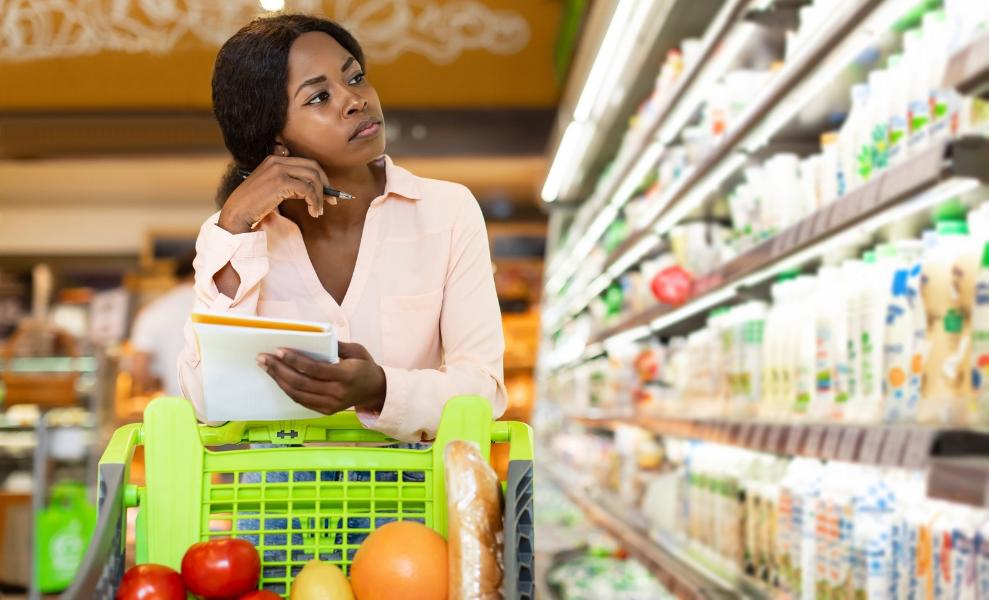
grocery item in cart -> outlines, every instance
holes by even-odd
[[[449,589],[449,600],[497,600],[501,598],[503,529],[502,524],[501,492],[497,476],[491,466],[482,457],[476,446],[464,441],[453,441],[446,447],[445,456],[448,511],[450,580]]]

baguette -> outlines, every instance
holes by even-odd
[[[445,462],[448,514],[449,590],[449,600],[497,600],[501,598],[503,529],[501,486],[493,469],[482,457],[476,445],[462,441],[453,441],[446,446],[444,458]]]

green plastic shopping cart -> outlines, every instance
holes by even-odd
[[[451,399],[445,407],[435,443],[425,449],[380,447],[394,440],[364,428],[352,412],[309,420],[229,423],[218,428],[198,424],[189,402],[178,398],[157,398],[145,410],[143,423],[124,426],[115,432],[99,465],[99,518],[96,532],[78,576],[62,598],[73,600],[112,599],[125,569],[126,508],[137,507],[135,562],[164,564],[179,569],[184,551],[193,543],[217,536],[239,536],[256,544],[262,559],[261,586],[287,597],[292,577],[312,558],[333,562],[347,570],[360,541],[373,529],[393,520],[418,520],[445,536],[448,523],[442,451],[448,442],[459,439],[476,442],[487,459],[492,443],[509,443],[509,467],[505,490],[505,573],[502,597],[512,600],[533,599],[532,430],[524,423],[492,421],[490,405],[483,397],[464,396]],[[128,484],[130,462],[137,445],[144,445],[146,486]]]

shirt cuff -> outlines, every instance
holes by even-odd
[[[240,298],[231,298],[219,292],[212,278],[230,262],[242,280],[238,295],[251,286],[252,281],[259,275],[263,275],[267,268],[267,259],[268,253],[266,232],[260,231],[237,234],[233,234],[214,224],[204,227],[200,242],[196,245],[200,253],[197,257],[196,274],[199,285],[213,291],[208,308],[213,311],[226,311]]]
[[[408,386],[404,380],[405,370],[392,367],[382,366],[386,380],[386,396],[384,404],[380,412],[363,409],[355,410],[360,421],[366,428],[381,432],[399,441],[422,441],[413,433],[403,432],[402,428],[408,408]]]

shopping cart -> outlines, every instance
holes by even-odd
[[[189,403],[179,398],[157,398],[145,410],[143,423],[124,426],[115,432],[99,465],[99,518],[97,530],[78,576],[62,597],[71,600],[112,599],[125,569],[126,508],[139,507],[135,527],[135,563],[160,563],[179,569],[184,552],[193,543],[219,536],[238,536],[256,544],[262,559],[261,586],[287,597],[293,576],[312,558],[335,563],[346,571],[361,541],[375,528],[393,520],[416,520],[445,535],[448,522],[442,449],[454,439],[475,441],[488,459],[491,443],[508,443],[510,460],[505,490],[504,598],[514,600],[533,598],[532,444],[531,429],[521,422],[492,422],[490,404],[481,397],[464,396],[451,399],[445,407],[436,441],[427,450],[381,447],[394,441],[364,428],[352,412],[308,420],[265,422],[232,422],[220,427],[199,426]],[[130,462],[137,445],[144,445],[146,486],[128,484]]]

